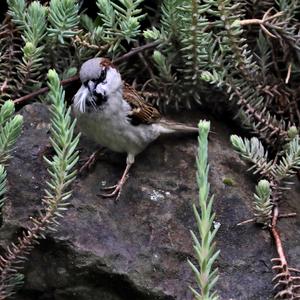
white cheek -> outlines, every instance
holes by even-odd
[[[96,93],[99,94],[106,95],[107,93],[107,86],[106,86],[101,83],[97,85],[95,91],[96,89]]]
[[[102,85],[107,94],[113,93],[114,92],[119,89],[122,85],[122,83],[120,75],[115,69],[109,69],[106,76],[106,80],[102,83],[104,85]]]
[[[74,98],[74,105],[76,109],[82,112],[86,111],[85,110],[85,106],[86,100],[89,95],[89,92],[87,88],[83,85],[81,87],[75,95]]]

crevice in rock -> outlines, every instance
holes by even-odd
[[[154,293],[154,292],[141,287],[136,286],[126,275],[115,273],[94,255],[90,253],[82,253],[72,249],[68,243],[60,242],[48,237],[46,240],[42,240],[30,257],[25,269],[26,279],[24,287],[16,295],[16,300],[30,300],[34,299],[39,300],[70,300],[101,300],[174,300],[174,297],[165,295],[161,292]]]

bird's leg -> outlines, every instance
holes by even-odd
[[[104,194],[99,194],[103,197],[112,197],[116,195],[117,195],[116,200],[120,197],[123,185],[124,185],[128,177],[129,170],[132,165],[133,165],[134,161],[134,156],[133,156],[129,154],[127,157],[126,166],[121,178],[117,184],[113,186],[101,188],[101,190],[109,190],[113,189],[114,190],[110,193]]]
[[[102,190],[106,190],[115,189],[110,193],[106,193],[108,194],[101,193],[100,195],[103,197],[113,197],[113,196],[117,195],[116,200],[119,198],[122,190],[122,188],[128,177],[128,173],[130,168],[132,164],[128,164],[127,162],[125,170],[120,180],[117,185],[112,186],[108,187],[101,188]]]
[[[93,152],[81,167],[79,170],[79,174],[83,173],[85,170],[89,170],[92,167],[96,160],[98,155],[102,152],[103,148],[99,148],[99,149]]]

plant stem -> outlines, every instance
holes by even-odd
[[[127,53],[113,60],[113,63],[119,63],[128,59],[132,56],[144,51],[150,49],[157,47],[161,42],[162,41],[158,40],[138,47],[133,48]]]
[[[50,90],[49,89],[47,86],[36,91],[24,96],[14,100],[14,104],[19,104],[28,100],[34,97],[44,93]],[[63,80],[60,82],[63,86],[78,80],[79,78],[79,76],[77,75],[74,76],[67,79]]]
[[[294,217],[298,214],[294,213],[287,213],[289,214],[284,214],[278,215],[278,218],[287,218]],[[237,224],[237,226],[239,226],[254,222],[256,221],[256,218],[250,218],[252,219],[248,219]]]
[[[113,60],[113,63],[119,63],[128,59],[132,56],[137,54],[143,51],[154,48],[160,44],[159,40],[137,47],[133,48],[127,53]],[[30,99],[46,92],[50,90],[47,86],[36,91],[29,94],[13,100],[14,104],[19,104],[25,102]],[[77,81],[79,78],[78,74],[74,76],[69,78],[61,81],[60,83],[64,86],[73,82]]]
[[[277,228],[278,212],[278,208],[279,207],[275,206],[273,211],[273,215],[271,227],[271,232],[273,236],[275,242],[278,255],[282,265],[284,269],[287,267],[287,262],[286,257],[284,252],[282,243],[279,232]]]

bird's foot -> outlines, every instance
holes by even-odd
[[[128,175],[127,175],[119,181],[118,184],[111,186],[106,187],[102,187],[101,190],[105,191],[114,190],[110,193],[100,193],[99,196],[106,198],[115,197],[113,196],[117,195],[115,200],[117,201],[119,198],[121,194],[123,186],[126,181],[128,177]]]
[[[95,163],[97,159],[101,152],[103,155],[102,150],[104,149],[99,149],[95,151],[94,151],[84,163],[79,170],[79,174],[81,174],[85,171],[89,171]]]
[[[111,190],[115,189],[118,185],[118,184],[110,186],[104,187],[106,186],[100,188],[102,189],[100,190],[104,191]]]
[[[113,196],[117,195],[115,200],[118,200],[121,194],[122,188],[122,186],[118,184],[118,185],[115,186],[114,190],[110,193],[100,193],[99,195],[105,198],[115,197]]]

